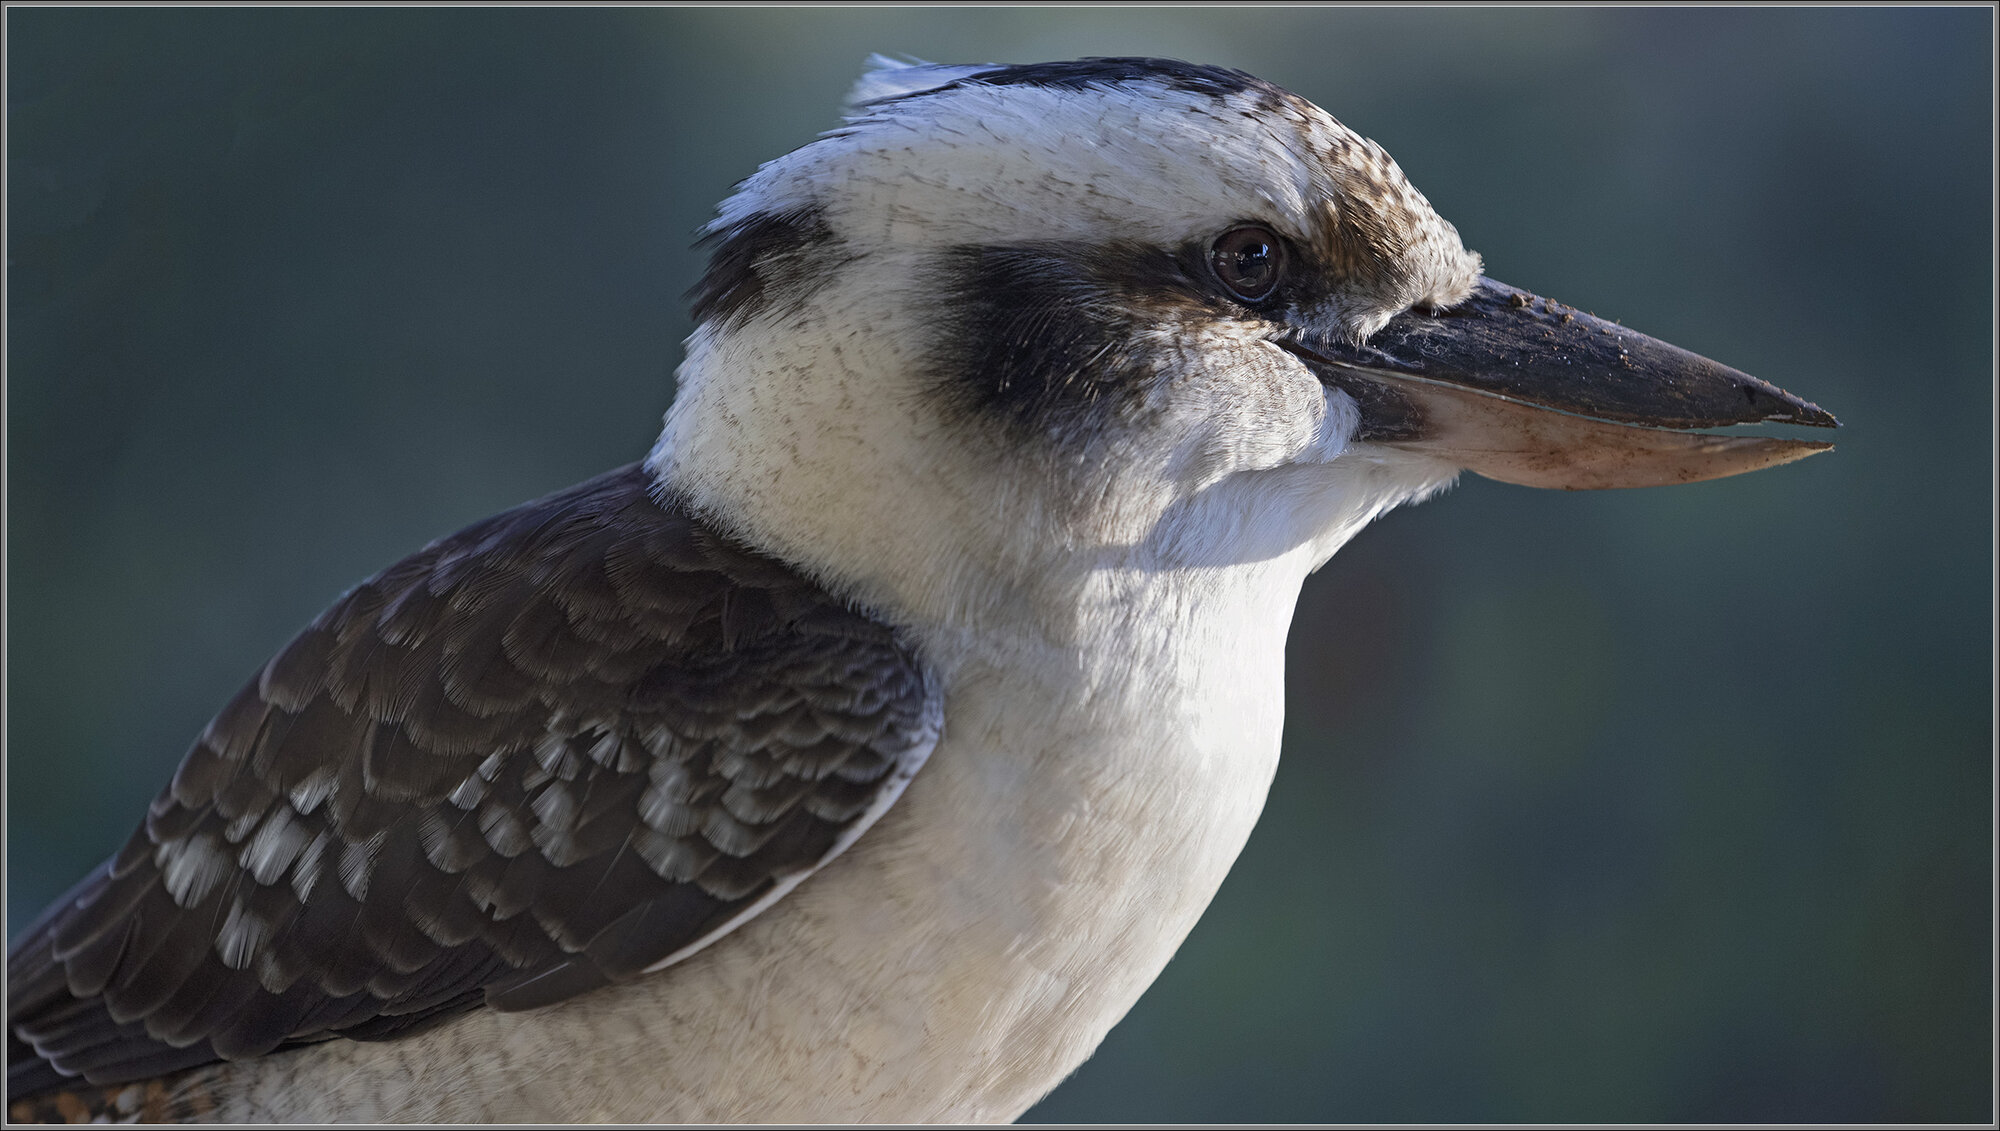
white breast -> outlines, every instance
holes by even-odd
[[[1254,826],[1276,765],[1282,717],[1282,644],[1299,583],[1313,560],[1303,551],[1254,565],[1099,578],[1102,618],[1082,643],[972,635],[929,642],[946,680],[946,736],[903,798],[858,844],[765,914],[679,966],[533,1014],[476,1013],[412,1043],[339,1043],[241,1066],[256,1077],[230,1118],[302,1118],[294,1096],[332,1098],[353,1116],[464,1121],[920,1122],[1012,1120],[1082,1062],[1157,976],[1212,897]],[[410,1076],[412,1045],[424,1045],[425,1079]]]

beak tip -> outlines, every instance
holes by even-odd
[[[1841,426],[1839,420],[1831,413],[1818,405],[1761,380],[1747,377],[1743,388],[1747,398],[1754,407],[1760,399],[1776,399],[1780,404],[1779,408],[1767,411],[1754,419],[1807,426],[1837,428]]]

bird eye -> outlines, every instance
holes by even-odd
[[[1215,239],[1210,252],[1210,263],[1215,275],[1230,292],[1243,301],[1254,303],[1269,297],[1282,277],[1285,264],[1284,245],[1274,233],[1262,226],[1246,225],[1231,229]]]

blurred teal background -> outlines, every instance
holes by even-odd
[[[835,123],[838,101],[870,50],[955,62],[1152,53],[1241,67],[1292,88],[1387,147],[1497,276],[1711,355],[1820,402],[1844,419],[1837,453],[1743,478],[1661,490],[1568,496],[1478,481],[1371,528],[1309,583],[1292,634],[1287,749],[1262,825],[1212,909],[1129,1020],[1030,1118],[1087,1121],[1989,1121],[1992,1117],[1992,10],[1238,9],[295,10],[11,8],[9,12],[8,906],[13,928],[121,842],[202,724],[263,659],[347,586],[440,533],[643,454],[668,403],[697,262],[690,235],[738,177]]]

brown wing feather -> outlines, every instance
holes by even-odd
[[[353,589],[289,644],[208,726],[125,849],[52,907],[10,951],[9,1099],[16,1101],[79,1083],[115,1085],[339,1035],[371,1040],[403,1035],[472,1007],[531,1008],[636,974],[726,928],[829,858],[898,793],[935,743],[940,716],[935,690],[917,658],[887,627],[844,606],[791,569],[722,539],[686,513],[655,500],[636,465],[497,516],[432,545]]]

